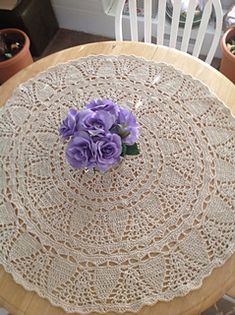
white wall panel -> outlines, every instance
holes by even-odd
[[[59,23],[59,27],[73,30],[82,31],[98,35],[101,35],[113,38],[115,37],[114,24],[114,16],[108,16],[104,11],[101,0],[53,0],[52,3],[53,7]]]

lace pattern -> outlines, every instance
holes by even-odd
[[[168,301],[200,286],[204,278],[216,267],[223,264],[235,250],[235,120],[228,109],[201,83],[166,64],[156,63],[132,56],[91,56],[55,66],[18,87],[0,113],[0,263],[13,275],[14,279],[26,288],[36,292],[67,311],[84,313],[114,311],[118,312],[137,311],[144,305],[153,304],[160,300]],[[127,156],[119,165],[104,174],[72,169],[65,161],[65,145],[58,135],[58,127],[71,107],[80,109],[93,98],[109,98],[134,112],[141,126],[139,143],[141,154],[134,157]]]

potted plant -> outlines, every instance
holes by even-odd
[[[222,56],[221,60],[220,71],[229,79],[235,84],[235,5],[230,8],[230,9],[227,13],[224,18],[224,25],[227,29],[222,37],[221,41],[221,45]]]
[[[29,49],[30,45],[30,41],[27,35],[22,31],[18,29],[10,28],[8,29],[4,29],[0,30],[0,84],[4,83],[8,79],[20,70],[33,63],[33,60]]]

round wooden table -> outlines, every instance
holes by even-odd
[[[0,87],[0,106],[3,106],[12,93],[15,87],[42,71],[53,65],[86,56],[99,54],[110,55],[119,55],[123,54],[140,56],[150,60],[165,62],[174,66],[187,74],[189,74],[206,84],[215,95],[231,108],[233,115],[235,115],[235,86],[219,72],[200,60],[177,50],[166,47],[149,44],[129,42],[105,42],[82,45],[61,51],[51,55],[36,62],[18,73]],[[137,315],[155,315],[162,314],[166,315],[193,314],[198,314],[209,307],[228,291],[231,287],[235,285],[235,254],[233,254],[222,267],[213,270],[210,276],[205,279],[200,289],[192,291],[184,297],[180,297],[168,302],[159,302],[152,306],[145,306]],[[64,315],[67,313],[60,308],[51,305],[49,301],[38,296],[36,293],[27,291],[22,287],[14,282],[12,276],[6,273],[2,267],[0,267],[0,305],[6,308],[15,315]],[[107,315],[114,315],[110,311]],[[132,313],[124,313],[127,315]]]

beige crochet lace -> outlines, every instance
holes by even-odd
[[[20,86],[0,112],[0,262],[16,281],[27,289],[32,290],[69,312],[138,311],[143,305],[155,303],[160,300],[169,301],[175,297],[184,295],[201,285],[204,278],[216,267],[222,265],[235,250],[235,120],[228,109],[201,83],[168,65],[156,63],[132,56],[91,56],[53,67]],[[96,172],[73,169],[65,160],[65,144],[58,135],[58,127],[71,107],[80,109],[93,98],[108,98],[132,110],[141,125],[139,144],[141,154],[137,156],[128,156],[117,166],[104,174]]]

